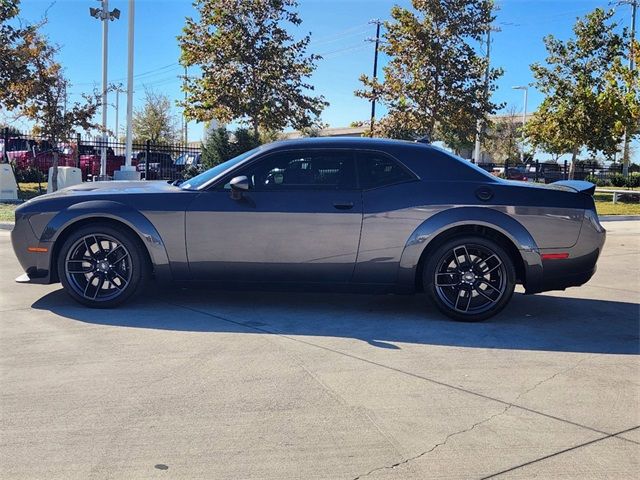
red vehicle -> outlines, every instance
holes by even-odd
[[[21,169],[34,168],[46,175],[50,167],[53,166],[54,149],[49,142],[45,141],[36,142],[35,140],[17,137],[9,139],[7,147],[4,145],[4,141],[0,141],[0,150],[7,155],[9,161],[13,163],[17,169]],[[63,152],[58,153],[59,166],[74,166],[73,156]]]
[[[511,180],[524,181],[528,181],[528,179],[526,175],[526,170],[523,168],[519,167],[516,167],[512,168],[508,168],[506,176],[507,179]]]
[[[82,172],[83,181],[86,181],[90,177],[96,177],[100,175],[101,159],[101,153],[99,148],[87,147],[92,149],[92,151],[84,154],[81,150],[80,161],[80,168]],[[108,147],[107,150],[106,174],[109,176],[113,176],[115,171],[119,169],[125,164],[125,155],[115,155],[115,154],[112,148]],[[132,167],[137,164],[137,160],[132,160]]]

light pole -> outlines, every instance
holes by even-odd
[[[380,41],[380,32],[382,21],[375,19],[368,22],[371,24],[376,24],[376,35],[375,40],[371,38],[371,41],[375,42],[374,58],[373,69],[373,82],[377,81],[377,75],[378,57]],[[370,131],[373,132],[375,119],[376,93],[375,87],[372,91],[373,95],[371,103]]]
[[[108,0],[98,0],[101,4],[101,8],[89,8],[90,15],[95,18],[101,20],[102,24],[102,126],[103,130],[102,141],[100,177],[106,177],[106,161],[107,123],[107,112],[108,108],[107,101],[107,76],[108,42],[108,22],[119,18],[120,12],[117,8],[109,12],[108,4]]]
[[[515,90],[524,90],[524,105],[522,117],[522,139],[521,152],[520,157],[521,163],[524,163],[524,154],[525,134],[525,130],[524,130],[526,123],[527,110],[528,92],[528,86],[525,85],[521,86],[513,86],[512,88]]]
[[[119,127],[119,93],[123,93],[127,91],[122,89],[122,85],[120,83],[115,89],[116,96],[115,109],[115,135],[116,142],[118,141]]]

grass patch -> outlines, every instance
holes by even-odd
[[[617,204],[613,204],[611,197],[605,200],[596,200],[595,203],[598,215],[640,215],[640,202],[622,202],[619,200]]]
[[[19,186],[18,197],[22,200],[28,200],[42,194],[46,193],[47,189],[47,184],[48,183],[44,182],[40,184],[36,183],[21,183],[17,185]]]
[[[0,203],[0,222],[13,222],[15,217],[14,216],[14,211],[17,206],[18,205],[12,204]]]

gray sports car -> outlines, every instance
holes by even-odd
[[[425,291],[442,312],[457,320],[476,321],[488,318],[506,307],[518,282],[529,294],[582,285],[592,277],[605,239],[592,199],[594,184],[568,180],[544,186],[499,179],[468,162],[428,144],[377,139],[319,138],[278,142],[259,147],[215,167],[177,186],[162,181],[85,183],[30,200],[17,208],[12,240],[15,252],[26,273],[18,281],[49,284],[60,281],[71,297],[90,307],[113,307],[136,295],[152,276],[159,281],[211,281],[247,285],[255,283],[365,287],[375,291],[406,293]]]

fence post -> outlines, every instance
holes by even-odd
[[[81,137],[80,133],[77,133],[76,136],[77,145],[76,150],[76,168],[80,168],[80,157],[81,141]]]
[[[563,175],[563,180],[567,180],[568,177],[567,172],[567,160],[564,160]]]
[[[534,181],[537,183],[539,179],[539,162],[537,159],[535,162],[535,168]]]
[[[508,157],[505,161],[504,166],[504,178],[507,179],[508,179],[508,172],[509,164],[509,160]]]
[[[2,161],[8,163],[9,163],[8,151],[9,145],[9,128],[5,126],[4,131],[4,148],[3,157]]]
[[[146,141],[145,162],[145,180],[148,180],[149,174],[150,153],[150,140]]]

